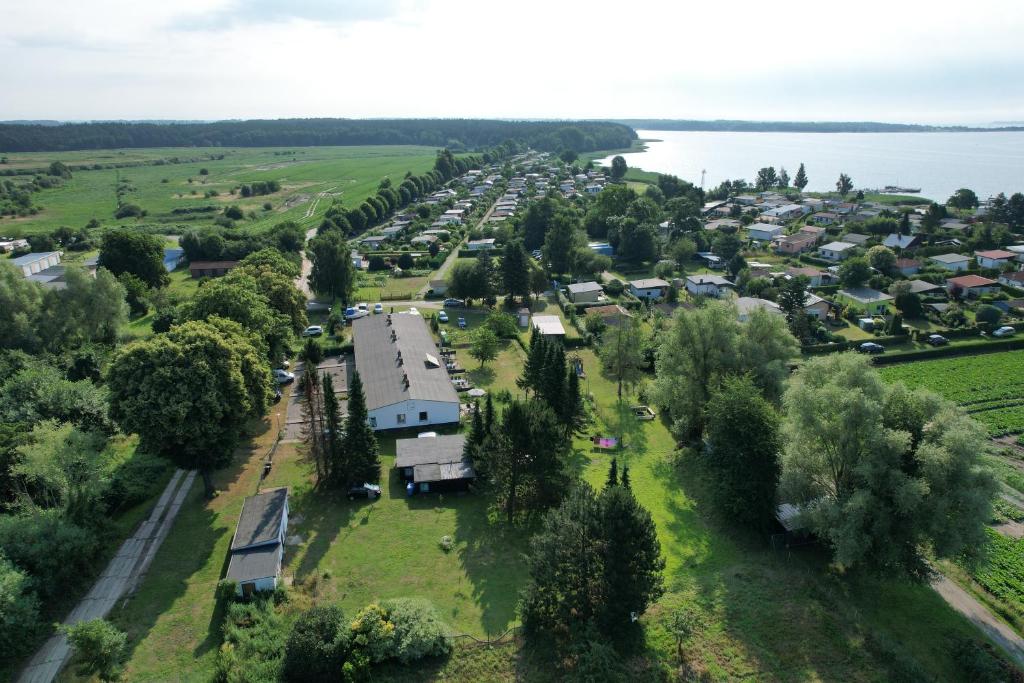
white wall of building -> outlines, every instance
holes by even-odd
[[[433,425],[459,423],[459,403],[410,399],[405,401],[369,411],[370,421],[376,431],[391,429],[423,427]],[[427,412],[427,420],[422,422],[419,418],[420,412]],[[400,414],[405,416],[404,422],[399,421]]]

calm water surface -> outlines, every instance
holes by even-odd
[[[660,140],[648,143],[647,151],[624,155],[629,165],[651,171],[673,174],[699,185],[705,169],[704,186],[708,190],[726,179],[754,180],[758,169],[764,166],[785,167],[792,179],[802,161],[805,165],[811,191],[833,191],[840,172],[849,174],[857,188],[879,188],[890,185],[921,188],[921,196],[943,201],[960,187],[972,188],[982,199],[1000,192],[1024,192],[1024,132],[950,133],[777,133],[658,131],[638,130],[639,137]],[[610,157],[600,161],[605,165],[610,164]]]

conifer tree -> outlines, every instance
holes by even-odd
[[[808,180],[804,165],[802,162],[799,167],[793,182],[794,186],[798,188],[802,192],[808,183]]]
[[[618,485],[618,480],[617,459],[613,457],[611,461],[606,481],[605,488],[613,487]]]
[[[343,441],[344,425],[339,402],[334,390],[332,376],[324,372],[322,380],[323,417],[324,427],[324,472],[326,480],[332,484],[344,486],[348,483],[350,466],[348,455],[345,450]]]
[[[304,436],[304,442],[306,446],[306,458],[313,466],[315,479],[318,485],[326,483],[327,479],[327,455],[325,438],[325,426],[321,385],[317,375],[316,366],[307,362],[304,366],[304,373],[301,381],[303,396],[302,410],[306,425]]]
[[[631,484],[629,474],[629,469],[628,465],[624,466],[620,481],[622,488],[628,491],[631,491]]]
[[[486,399],[484,412],[483,415],[483,423],[485,435],[485,439],[493,434],[495,423],[495,414],[493,404],[492,397],[489,393]]]
[[[564,414],[564,423],[569,431],[575,431],[582,421],[584,416],[584,409],[580,389],[579,378],[574,367],[570,363],[567,371],[566,394],[563,403],[565,407]]]
[[[535,330],[531,333],[527,359],[524,364],[522,375],[517,380],[517,386],[528,393],[537,391],[540,386],[548,348],[548,343],[545,337]]]
[[[358,370],[353,375],[348,394],[348,414],[345,427],[343,447],[349,461],[352,465],[349,475],[352,482],[378,482],[380,478],[380,466],[379,449],[375,434],[369,423],[364,393]]]

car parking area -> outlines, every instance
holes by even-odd
[[[347,414],[347,393],[352,371],[354,367],[354,359],[350,354],[325,358],[318,366],[319,375],[327,374],[331,376],[335,392],[340,398],[339,402],[343,416]],[[298,441],[303,438],[306,422],[303,413],[301,394],[298,385],[298,379],[302,377],[304,370],[303,363],[297,363],[294,370],[297,380],[291,387],[291,391],[288,397],[283,441]]]

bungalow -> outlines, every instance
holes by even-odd
[[[842,241],[853,244],[857,246],[862,246],[871,240],[871,236],[858,233],[847,233],[842,237]]]
[[[710,214],[720,207],[727,205],[727,200],[718,200],[704,203],[702,208],[702,212],[705,216]]]
[[[805,225],[800,227],[796,234],[801,235],[809,235],[814,237],[816,241],[820,241],[827,233],[826,229],[822,227],[810,225]]]
[[[725,261],[719,256],[711,252],[697,252],[695,256],[700,260],[703,261],[706,266],[713,269],[723,269],[725,266]]]
[[[752,223],[747,229],[749,238],[753,240],[764,241],[769,241],[778,236],[782,235],[783,231],[782,227],[763,223]]]
[[[378,250],[390,239],[386,236],[380,235],[370,236],[362,238],[360,242],[373,250]]]
[[[892,301],[893,297],[885,293],[866,287],[840,289],[836,294],[836,300],[844,300],[848,303],[861,308],[870,315],[883,314],[887,312],[888,308],[888,302]]]
[[[13,252],[22,249],[26,249],[30,246],[27,240],[22,238],[18,238],[14,239],[10,238],[0,238],[0,253]]]
[[[952,271],[957,272],[965,270],[969,267],[970,257],[965,255],[949,253],[951,254],[943,254],[930,257],[929,260],[935,263],[940,267]]]
[[[972,274],[968,275],[950,278],[946,279],[946,287],[952,293],[958,289],[966,298],[973,298],[985,294],[998,292],[1000,288],[998,281]]]
[[[971,226],[962,222],[957,220],[943,219],[940,223],[940,229],[960,234],[966,234],[970,232]]]
[[[496,240],[493,238],[486,238],[484,239],[472,240],[467,243],[467,248],[471,251],[478,251],[494,249]]]
[[[920,261],[914,259],[904,258],[900,258],[896,260],[895,269],[901,273],[904,277],[916,274],[920,271],[922,265]]]
[[[1014,245],[1012,246],[1008,246],[1007,250],[1015,254],[1017,260],[1024,263],[1024,245]]]
[[[225,578],[238,583],[236,594],[240,597],[249,598],[256,592],[276,590],[281,573],[289,511],[287,488],[279,488],[245,498],[230,548],[230,558]]]
[[[566,333],[563,325],[560,319],[557,315],[532,315],[532,327],[543,336],[548,337],[554,337],[564,339]]]
[[[573,303],[590,303],[598,301],[603,291],[601,285],[593,281],[570,284],[567,287],[569,298]]]
[[[788,267],[785,272],[786,276],[793,278],[801,276],[808,278],[808,286],[815,287],[831,285],[833,278],[832,274],[827,271],[819,270],[815,268],[807,267]]]
[[[819,212],[812,215],[809,220],[813,221],[816,224],[822,226],[827,226],[832,225],[840,221],[840,218],[838,214],[831,212]]]
[[[772,301],[764,299],[752,297],[740,297],[735,300],[739,322],[744,322],[748,321],[752,313],[757,310],[764,310],[773,314],[781,315],[782,312],[778,304]]]
[[[28,277],[39,272],[58,265],[61,263],[62,252],[56,251],[50,252],[34,252],[12,259],[10,262],[21,271],[24,277]]]
[[[451,233],[448,229],[430,229],[423,231],[422,235],[432,235],[439,239],[446,240],[450,237]]]
[[[737,204],[745,206],[752,206],[758,203],[759,200],[757,196],[753,195],[742,195],[735,197],[733,201]]]
[[[1015,259],[1017,254],[1012,251],[997,249],[995,250],[975,251],[974,254],[979,266],[985,268],[1001,269]]]
[[[185,259],[185,253],[183,248],[165,248],[163,251],[163,263],[164,267],[167,272],[173,272]]]
[[[808,212],[816,212],[821,210],[824,206],[824,201],[818,198],[812,197],[805,197],[798,202],[805,207]]]
[[[614,248],[608,242],[590,242],[587,246],[592,251],[599,255],[614,256]]]
[[[587,315],[596,314],[600,316],[606,325],[615,327],[619,325],[621,321],[631,319],[632,315],[627,309],[617,304],[589,307],[585,310]]]
[[[691,295],[698,296],[707,296],[717,298],[726,292],[733,291],[734,284],[725,278],[715,275],[700,274],[686,277],[686,289]]]
[[[602,184],[594,183],[588,183],[584,189],[585,193],[590,194],[596,194],[600,192],[603,188]]]
[[[444,224],[462,224],[462,219],[461,215],[455,215],[446,213],[438,217],[437,223]]]
[[[436,235],[428,234],[422,234],[414,237],[410,240],[410,244],[424,245],[428,245],[436,243],[438,241],[438,237]]]
[[[793,235],[781,236],[774,240],[775,249],[777,253],[790,255],[799,254],[812,249],[818,240],[814,236],[804,233],[798,233]]]
[[[408,482],[407,488],[410,492],[414,490],[424,493],[434,490],[464,490],[476,477],[471,461],[464,456],[465,444],[465,434],[447,435],[436,435],[432,431],[415,438],[396,439],[395,468],[400,479]]]
[[[809,316],[821,320],[826,318],[831,307],[831,303],[825,299],[813,293],[808,292],[805,299],[804,308],[805,313]]]
[[[391,238],[398,236],[407,226],[407,225],[393,225],[386,227],[381,230],[381,234],[386,237]]]
[[[903,235],[896,233],[891,233],[882,240],[882,245],[892,249],[900,249],[907,250],[914,249],[920,246],[921,240],[920,236],[914,235]]]
[[[630,293],[638,298],[650,300],[657,300],[663,298],[667,293],[670,284],[661,278],[646,278],[628,282]]]
[[[803,215],[810,210],[806,207],[798,204],[787,204],[763,212],[762,216],[773,217],[783,220],[793,220]]]
[[[920,295],[923,294],[931,294],[943,292],[943,287],[923,280],[915,279],[908,281],[911,293]]]
[[[1024,271],[1017,271],[1013,272],[1002,273],[998,278],[998,281],[1004,285],[1018,289],[1024,289]]]
[[[849,256],[850,252],[856,245],[848,242],[840,241],[834,241],[822,246],[819,251],[822,258],[833,261],[840,261]]]
[[[741,225],[741,223],[734,219],[716,219],[707,222],[704,226],[704,230],[721,230],[727,232],[737,232]]]
[[[219,277],[226,274],[238,265],[239,261],[194,261],[189,264],[190,277],[194,279],[202,277]]]

